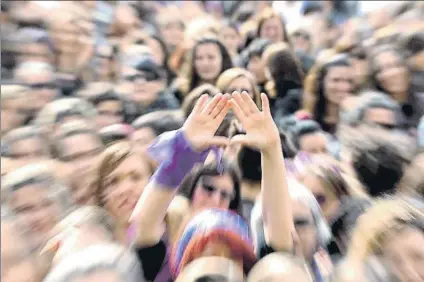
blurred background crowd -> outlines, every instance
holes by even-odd
[[[424,282],[424,1],[333,1],[1,1],[1,279],[6,282],[62,282],[211,281],[241,281],[233,277],[232,252],[213,252],[215,257],[226,257],[229,261],[214,260],[190,264],[177,279],[171,270],[172,248],[191,218],[205,209],[216,208],[233,211],[247,222],[258,260],[247,281],[385,281]],[[264,176],[261,152],[247,146],[228,146],[220,149],[224,159],[212,155],[188,173],[164,215],[160,243],[150,242],[146,248],[127,241],[128,220],[158,164],[150,159],[146,151],[158,135],[182,128],[202,94],[214,95],[246,91],[258,108],[262,108],[260,93],[265,93],[269,99],[272,117],[279,130],[293,215],[295,252],[269,252],[269,238],[261,211],[261,183]],[[231,138],[246,131],[230,110],[215,135]]]

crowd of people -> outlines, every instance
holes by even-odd
[[[387,1],[366,9],[364,1],[1,1],[1,280],[7,282],[268,282],[276,281],[323,282],[424,282],[424,6],[422,1]]]

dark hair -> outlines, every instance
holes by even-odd
[[[302,51],[295,51],[296,56],[298,59],[300,63],[303,74],[307,75],[315,63],[315,59],[314,57],[309,55]]]
[[[381,85],[377,78],[378,73],[382,70],[377,66],[377,61],[376,59],[380,54],[388,52],[393,53],[400,58],[400,63],[408,69],[406,60],[405,59],[401,52],[394,46],[389,44],[385,44],[387,45],[382,45],[377,47],[373,49],[369,57],[370,59],[371,77],[371,81],[373,84],[376,90],[386,93],[390,95],[391,94],[388,90],[384,89],[383,85]]]
[[[241,172],[241,176],[243,180],[254,181],[252,182],[257,182],[261,181],[262,177],[261,156],[260,151],[244,146],[239,152],[237,158],[237,162],[239,166]]]
[[[155,62],[152,56],[145,55],[138,58],[134,61],[131,61],[129,64],[130,67],[134,68],[139,71],[146,72],[154,74],[157,78],[161,79],[165,79],[166,78],[166,74],[163,68]]]
[[[197,184],[201,176],[218,176],[222,175],[229,174],[232,179],[234,185],[234,189],[235,195],[234,199],[230,202],[229,209],[236,212],[240,215],[242,215],[241,192],[241,180],[239,172],[236,167],[226,160],[225,159],[219,164],[223,169],[218,168],[218,163],[215,161],[209,164],[201,165],[194,168],[185,178],[181,184],[179,189],[179,193],[183,196],[192,201],[194,192],[197,186]]]
[[[213,275],[205,275],[198,278],[193,282],[231,282],[228,278],[222,275],[215,274]]]
[[[99,133],[103,143],[106,147],[117,142],[122,141],[128,140],[131,135],[133,131],[132,127],[130,125],[124,124],[114,124],[105,127],[100,130]]]
[[[158,111],[156,112],[150,113],[142,116],[138,118],[132,123],[132,127],[136,130],[144,128],[148,128],[152,129],[156,136],[168,131],[176,130],[182,127],[184,121],[176,113],[168,111]]]
[[[316,121],[312,120],[300,120],[296,122],[296,123],[290,130],[288,135],[289,137],[289,142],[293,147],[293,149],[297,151],[300,150],[300,140],[303,136],[319,132],[323,132],[321,127]]]
[[[405,165],[409,162],[403,155],[401,150],[391,141],[378,134],[372,135],[367,135],[363,136],[363,140],[356,140],[352,156],[352,166],[357,175],[358,179],[363,185],[371,196],[375,197],[390,193],[394,193],[396,189],[396,185],[400,180],[403,175]]]
[[[276,96],[282,98],[286,96],[289,90],[294,89],[302,88],[303,82],[303,74],[300,65],[296,56],[289,46],[284,43],[277,43],[269,46],[266,50],[264,54],[266,60],[266,64],[269,70],[273,80],[275,84]]]
[[[233,66],[231,57],[225,47],[217,38],[213,37],[203,37],[198,39],[192,49],[191,60],[191,65],[190,67],[191,71],[189,77],[189,87],[188,91],[192,90],[199,85],[201,80],[199,75],[195,67],[195,58],[197,49],[200,45],[209,44],[214,44],[218,46],[222,57],[222,61],[221,70],[216,79],[218,78],[220,74]]]
[[[317,92],[318,95],[314,110],[314,118],[323,128],[325,130],[327,126],[324,120],[327,112],[327,103],[324,86],[324,81],[330,69],[334,67],[343,66],[347,67],[351,66],[348,56],[345,54],[341,54],[334,57],[321,68],[318,74],[317,79],[317,85],[318,83]]]
[[[101,93],[97,95],[93,95],[93,96],[88,98],[88,101],[92,103],[93,105],[97,107],[99,104],[108,101],[117,101],[122,102],[120,95],[112,90],[113,91],[109,91]]]
[[[408,58],[416,55],[424,50],[424,32],[422,31],[420,32],[416,32],[409,35],[405,37],[401,44],[403,50],[405,54],[405,57]]]
[[[162,36],[161,36],[157,34],[150,34],[149,36],[153,39],[157,41],[161,47],[164,57],[163,65],[162,66],[166,73],[167,82],[168,86],[172,81],[173,78],[175,78],[175,75],[171,70],[168,65],[168,63],[170,55],[168,48]]]
[[[241,67],[246,68],[249,63],[250,60],[255,57],[262,57],[262,55],[267,47],[272,44],[268,39],[260,38],[256,38],[249,44],[247,48],[244,49],[241,53],[238,60],[238,65]]]

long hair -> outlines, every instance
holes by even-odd
[[[280,20],[284,34],[283,38],[283,42],[287,43],[291,48],[291,44],[288,32],[287,33],[287,28],[283,18],[276,12],[271,8],[267,8],[262,11],[257,20],[257,24],[256,37],[260,38],[260,34],[263,24],[268,20],[276,17]]]
[[[219,48],[222,59],[221,71],[219,72],[221,73],[232,67],[232,60],[226,48],[217,38],[213,37],[203,37],[198,39],[192,49],[190,56],[190,69],[187,77],[189,81],[189,87],[188,91],[191,91],[201,83],[201,79],[195,67],[195,59],[197,50],[200,45],[207,44],[216,44]],[[216,79],[219,77],[215,78]]]

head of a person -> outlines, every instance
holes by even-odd
[[[37,267],[37,258],[36,249],[32,246],[26,226],[17,222],[14,214],[11,212],[4,213],[4,210],[8,207],[2,206],[1,243],[1,280],[7,282],[17,282],[21,281],[32,282],[41,282],[41,276]]]
[[[420,71],[424,71],[424,32],[415,32],[406,36],[402,43],[409,67],[413,70]]]
[[[125,93],[131,100],[140,105],[149,105],[158,98],[159,92],[164,89],[166,82],[166,75],[162,67],[158,64],[156,62],[152,56],[144,56],[124,63],[124,65],[121,71],[121,83],[128,86],[128,93]]]
[[[210,257],[221,257],[229,259],[236,263],[241,271],[248,272],[256,261],[252,242],[249,236],[249,229],[248,225],[242,217],[231,211],[220,209],[207,209],[197,214],[188,222],[173,248],[171,255],[171,271],[175,278],[192,262],[199,258]]]
[[[33,61],[44,62],[50,64],[55,64],[55,54],[56,50],[52,40],[49,36],[48,32],[44,29],[32,27],[24,27],[19,30],[17,35],[21,41],[21,43],[18,47],[19,54],[18,61],[21,63],[29,61]]]
[[[28,226],[37,244],[41,244],[47,240],[53,228],[72,207],[70,192],[66,187],[58,183],[50,166],[44,163],[34,163],[22,167],[15,170],[6,175],[2,181],[2,199],[7,206],[15,213],[18,221],[22,222]]]
[[[102,91],[96,95],[91,96],[88,100],[95,106],[97,113],[95,122],[98,129],[114,124],[124,122],[125,118],[125,105],[123,100],[121,96],[112,89],[108,89],[110,90]]]
[[[214,96],[221,92],[218,88],[211,84],[204,84],[195,88],[190,92],[189,92],[185,98],[181,107],[182,110],[185,118],[188,118],[194,108],[195,105],[198,100],[202,95],[207,94],[210,100],[213,96]]]
[[[371,96],[365,100],[363,104],[359,106],[358,111],[358,121],[364,123],[377,125],[389,130],[396,129],[398,126],[398,116],[401,110],[398,104],[394,100],[383,93],[375,92],[370,92],[362,94]]]
[[[321,127],[318,123],[312,120],[300,120],[292,127],[291,127],[288,133],[288,140],[295,151],[299,152],[300,151],[309,153],[314,154],[324,154],[328,152],[327,145],[328,147],[328,139]]]
[[[263,55],[264,61],[266,66],[265,72],[268,76],[268,80],[272,81],[276,92],[275,95],[280,95],[284,96],[288,90],[302,87],[303,75],[301,68],[296,56],[287,43],[280,42],[271,45],[267,47]]]
[[[163,16],[159,14],[159,27],[161,34],[168,46],[169,50],[174,50],[176,46],[182,42],[184,38],[184,34],[185,24],[181,18],[175,18],[175,15],[170,16],[170,14],[164,14]]]
[[[409,163],[411,158],[409,150],[414,147],[405,147],[411,144],[401,142],[398,135],[373,127],[357,131],[358,138],[352,140],[350,145],[351,157],[350,161],[357,178],[371,197],[375,197],[396,192],[396,186],[402,177],[405,169]]]
[[[369,257],[375,255],[383,258],[395,275],[399,277],[401,281],[422,281],[424,275],[422,266],[424,250],[424,216],[421,210],[417,209],[402,198],[389,198],[378,201],[361,216],[352,234],[352,238],[349,246],[347,258],[348,261],[357,262],[363,261]]]
[[[291,39],[293,44],[293,47],[295,51],[300,51],[309,54],[312,50],[313,45],[312,47],[311,35],[307,30],[299,28],[300,29],[295,30],[291,35]]]
[[[265,8],[261,13],[258,18],[257,23],[257,29],[256,36],[262,38],[270,40],[273,43],[282,42],[289,43],[289,35],[287,31],[286,26],[281,16],[271,8]]]
[[[307,264],[302,260],[294,256],[289,254],[277,253],[272,254],[268,255],[259,261],[253,268],[250,272],[248,277],[247,282],[285,282],[294,281],[309,282],[313,281],[311,274],[309,272]]]
[[[156,112],[150,113],[142,116],[136,119],[132,124],[134,131],[131,137],[131,140],[136,149],[144,153],[148,146],[152,143],[155,138],[165,132],[170,131],[176,130],[182,127],[184,120],[178,113],[171,111],[158,111]]]
[[[126,141],[131,141],[132,133],[133,135],[134,130],[131,125],[120,123],[116,123],[118,124],[113,124],[102,128],[99,132],[99,134],[105,147],[107,147],[117,142]]]
[[[60,93],[56,82],[55,71],[52,65],[44,62],[32,61],[28,61],[18,65],[14,71],[14,79],[24,84],[31,89],[29,94],[35,96],[34,101],[33,107],[35,111],[39,110],[47,104],[57,98]]]
[[[216,84],[215,83],[221,73],[232,67],[232,60],[225,46],[216,37],[210,36],[206,36],[197,39],[194,44],[191,50],[189,71],[188,75],[189,83],[189,91],[193,90],[196,87],[204,83]]]
[[[208,256],[196,259],[187,265],[181,272],[178,276],[176,282],[229,282],[244,281],[245,276],[243,271],[237,263],[230,259],[225,258],[221,256]]]
[[[68,255],[96,244],[114,242],[115,222],[111,216],[104,209],[97,206],[81,206],[70,213],[56,225],[52,233],[56,235],[50,242],[55,240],[59,240],[59,247],[54,256],[53,263],[55,264],[59,262]]]
[[[266,78],[265,73],[265,64],[263,60],[262,61],[262,56],[265,50],[272,42],[266,39],[258,38],[253,40],[241,55],[244,59],[243,66],[244,67],[253,74],[256,79],[257,83],[261,83],[265,82]]]
[[[48,137],[54,136],[62,125],[68,122],[74,121],[85,122],[94,126],[94,121],[96,118],[96,109],[92,104],[84,99],[73,97],[71,98],[62,98],[49,103],[38,113],[36,119],[34,120],[34,124],[40,127],[44,134]]]
[[[401,54],[394,46],[388,45],[381,45],[372,50],[370,58],[371,75],[371,79],[376,89],[389,95],[396,99],[405,99],[405,95],[408,93],[410,86],[410,72],[408,68],[407,63]]]
[[[216,84],[217,87],[221,93],[227,93],[231,94],[235,91],[241,92],[246,91],[255,102],[258,105],[260,105],[260,94],[258,88],[257,88],[255,79],[252,74],[248,71],[242,68],[231,68],[222,73],[219,77]]]
[[[179,193],[189,199],[193,211],[197,212],[204,209],[213,208],[219,208],[233,211],[237,213],[241,213],[241,206],[240,177],[236,168],[231,164],[224,160],[220,165],[216,162],[195,167],[180,185]]]
[[[1,85],[1,134],[2,136],[9,131],[23,125],[28,119],[30,117],[34,114],[32,110],[27,108],[27,106],[23,105],[23,100],[29,95],[30,88],[21,85],[15,84],[9,85]]]
[[[72,121],[62,125],[58,130],[52,141],[52,151],[53,155],[60,163],[63,170],[63,174],[66,178],[66,180],[72,189],[72,194],[74,198],[75,202],[82,204],[93,203],[93,186],[94,168],[99,158],[100,153],[104,150],[104,146],[100,137],[95,129],[83,121]]]
[[[160,36],[156,34],[152,34],[148,36],[146,40],[146,44],[152,51],[153,58],[156,63],[157,64],[163,68],[167,69],[167,63],[169,58],[169,54],[167,46],[163,38]]]
[[[361,88],[366,87],[369,79],[370,69],[368,57],[367,53],[365,49],[362,45],[358,44],[353,46],[348,53],[351,64],[353,68],[354,74],[354,80],[356,88],[360,89]]]
[[[22,165],[32,162],[35,162],[50,158],[49,157],[49,149],[46,145],[45,139],[41,134],[37,127],[33,126],[27,126],[15,129],[6,134],[2,139],[2,156],[4,156],[17,161]]]
[[[100,161],[97,167],[95,180],[96,188],[95,194],[98,204],[106,209],[118,224],[127,224],[131,214],[139,198],[153,173],[153,168],[147,157],[143,155],[127,142],[119,142],[108,147],[100,157]]]
[[[316,83],[316,93],[314,94],[316,99],[314,110],[315,118],[321,125],[327,113],[327,107],[330,105],[339,107],[341,102],[350,95],[352,94],[354,87],[352,68],[347,56],[342,54],[330,58],[327,62],[323,64],[322,68],[318,71],[315,83]]]
[[[224,45],[227,49],[231,56],[234,56],[238,54],[239,49],[241,45],[241,36],[239,32],[238,28],[235,22],[228,20],[224,20],[222,24],[221,28],[219,32],[219,38]]]
[[[43,281],[48,282],[93,282],[97,281],[112,282],[133,282],[144,281],[144,277],[142,272],[142,268],[135,253],[120,245],[109,243],[104,243],[91,246],[76,252],[66,257],[53,267]]]
[[[289,193],[292,200],[292,207],[294,227],[298,238],[295,242],[295,246],[301,253],[306,260],[311,261],[315,253],[320,247],[324,249],[329,240],[331,235],[329,228],[321,212],[319,204],[312,193],[302,184],[295,180],[288,180]]]

